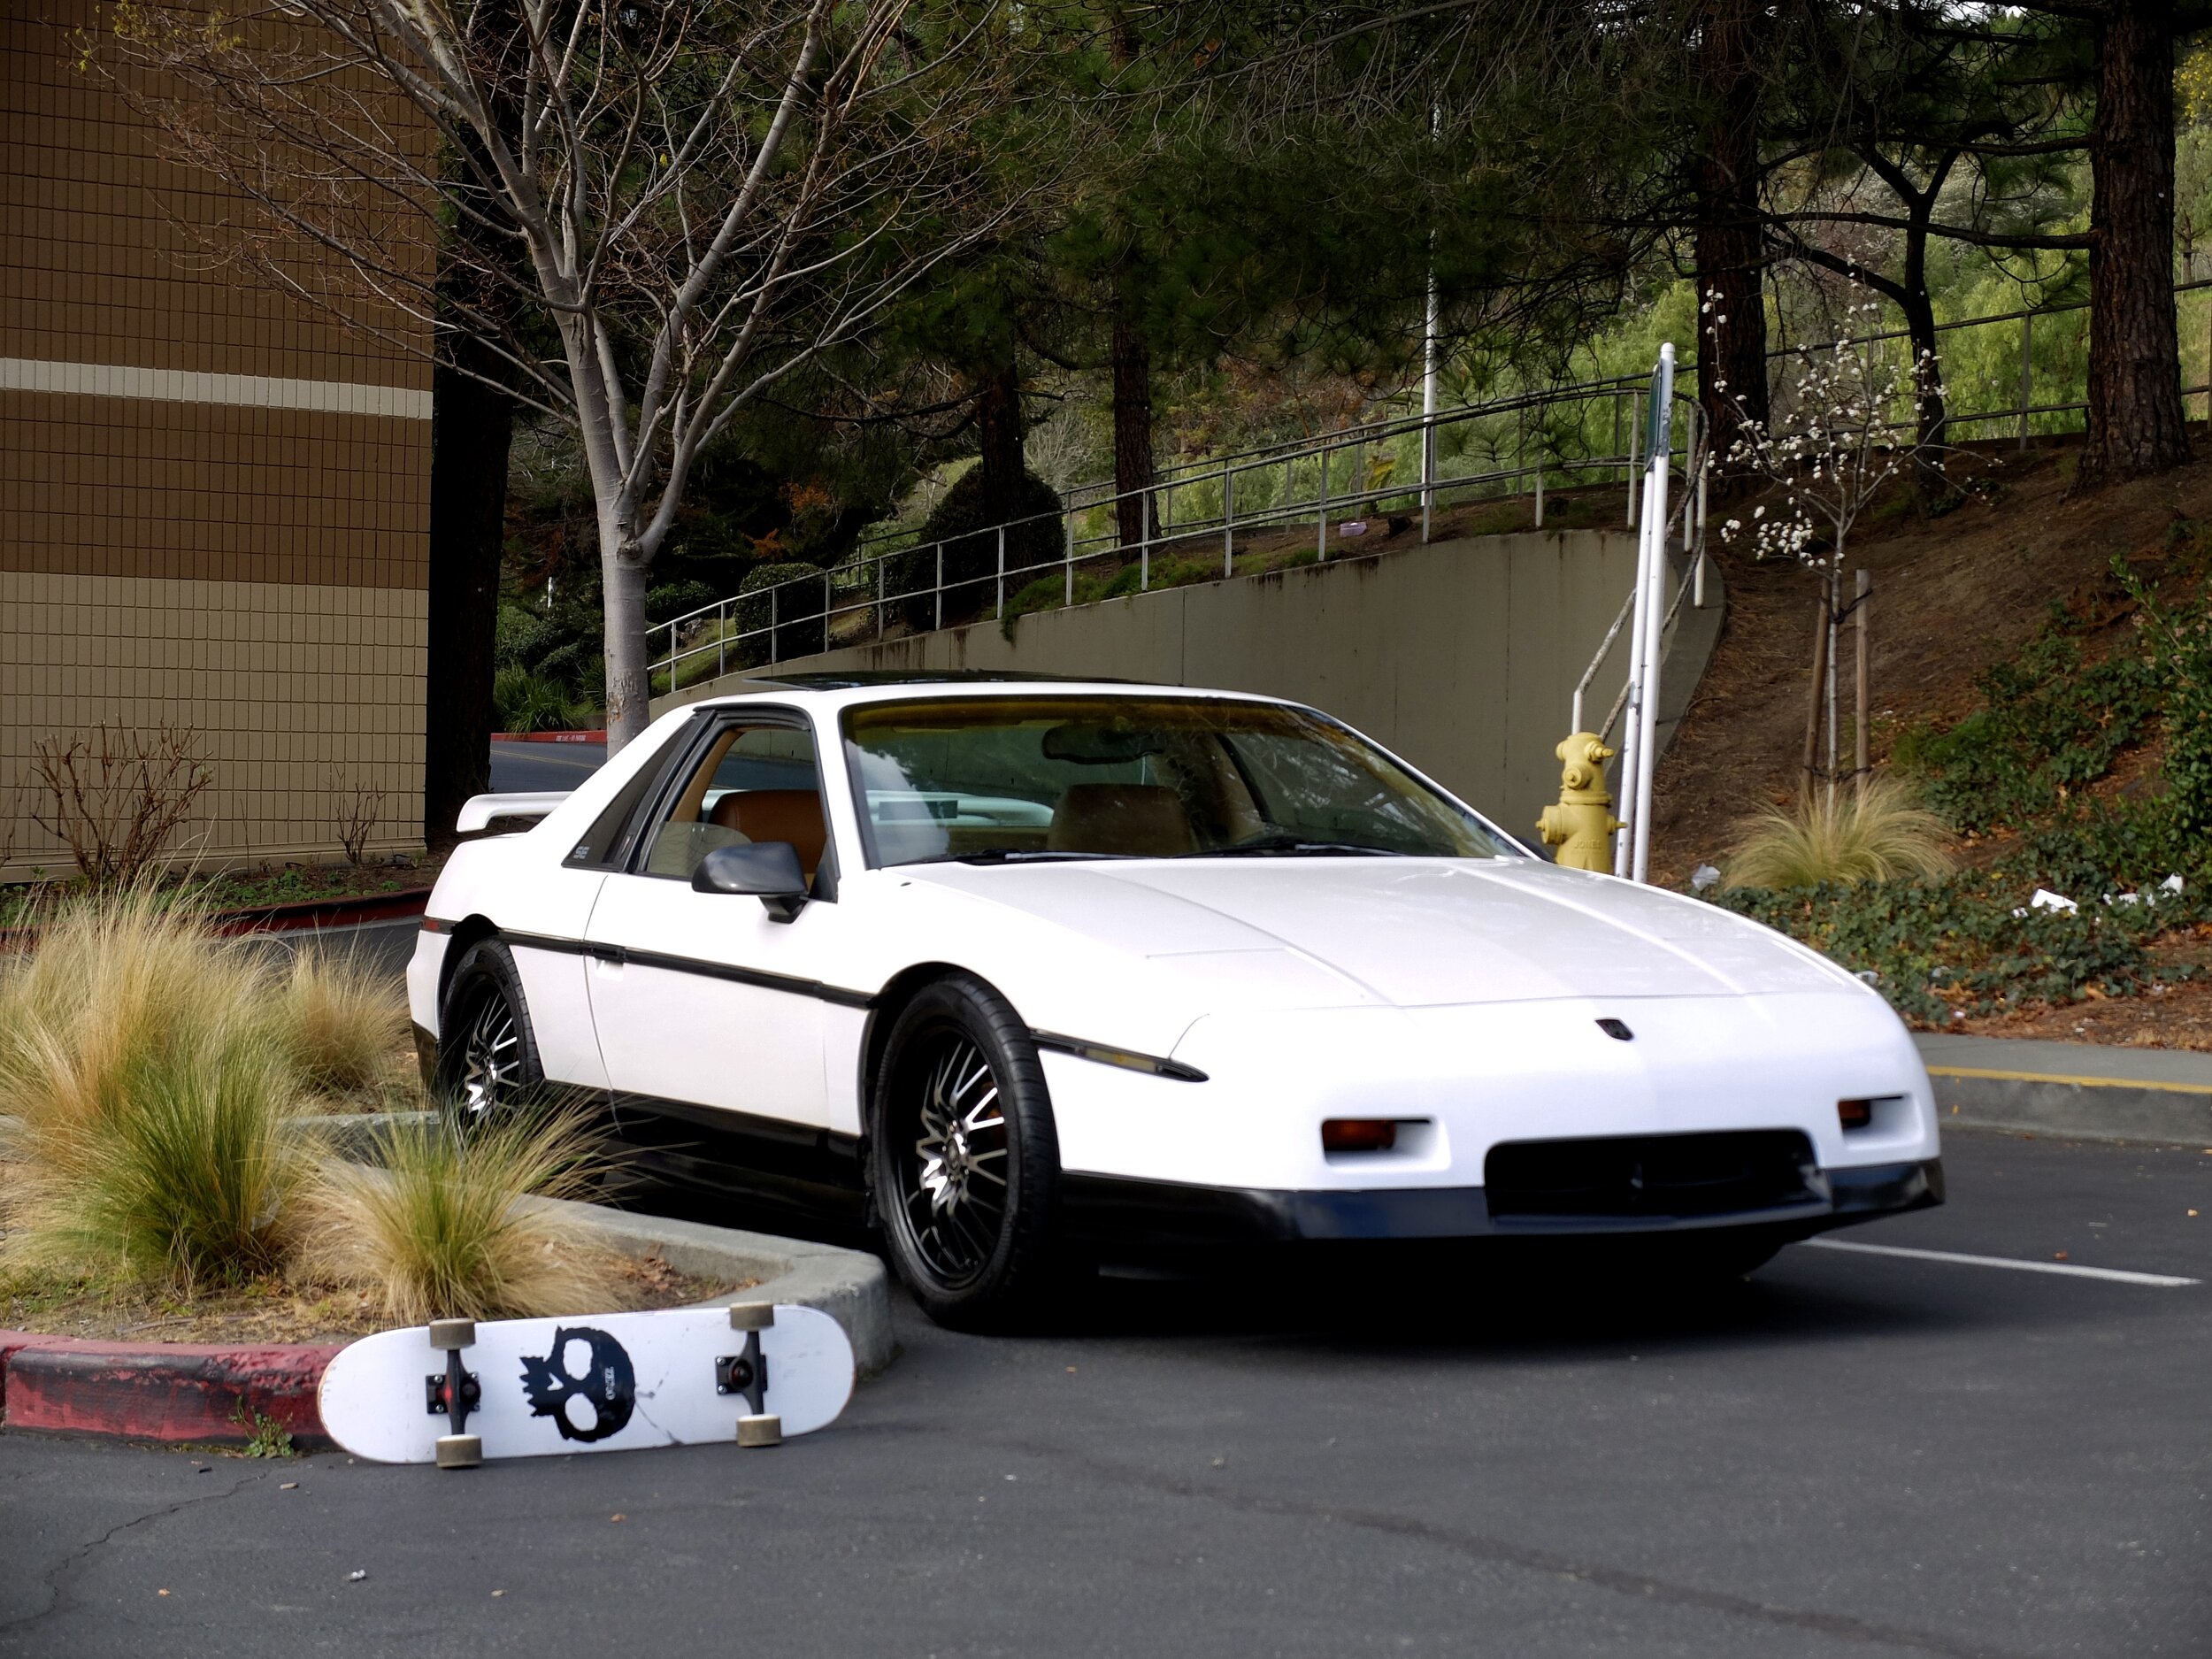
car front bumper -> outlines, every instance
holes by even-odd
[[[1493,1214],[1487,1192],[1481,1187],[1291,1191],[1213,1187],[1072,1173],[1063,1176],[1062,1197],[1069,1235],[1082,1243],[1230,1247],[1311,1241],[1618,1236],[1750,1227],[1794,1238],[1942,1203],[1946,1191],[1940,1157],[1904,1163],[1817,1171],[1807,1179],[1803,1194],[1786,1202],[1701,1214]]]

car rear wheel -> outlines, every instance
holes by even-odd
[[[436,1075],[437,1103],[449,1118],[466,1130],[508,1116],[541,1096],[544,1078],[512,954],[495,938],[477,941],[466,949],[449,979],[441,1018],[439,1058]]]
[[[1059,1166],[1056,1137],[1042,1069],[1026,1028],[1002,996],[964,974],[926,985],[900,1012],[889,1034],[873,1087],[870,1171],[876,1205],[896,1271],[933,1320],[959,1329],[1005,1328],[1032,1312],[1051,1277]]]

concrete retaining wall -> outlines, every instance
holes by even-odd
[[[1571,691],[1632,585],[1637,546],[1632,532],[1576,531],[1475,538],[1331,560],[1330,564],[1169,589],[1022,617],[1005,631],[995,621],[840,649],[779,664],[777,672],[979,669],[1102,676],[1256,692],[1307,702],[1349,721],[1525,838],[1558,787],[1555,747],[1566,733]],[[1720,595],[1714,578],[1704,612],[1686,612],[1667,663],[1676,695],[1663,701],[1663,718],[1696,681],[1718,628]],[[1601,722],[1626,671],[1623,641],[1592,689],[1588,719]],[[658,701],[654,710],[741,687],[734,676]]]

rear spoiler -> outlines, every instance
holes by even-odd
[[[568,792],[484,794],[470,797],[460,809],[456,823],[456,833],[465,834],[487,829],[495,820],[508,818],[543,818],[570,797]]]

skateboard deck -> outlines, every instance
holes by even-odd
[[[852,1393],[855,1363],[849,1340],[835,1319],[812,1308],[763,1304],[479,1323],[452,1321],[380,1333],[351,1344],[333,1358],[319,1384],[320,1415],[326,1430],[345,1450],[373,1461],[465,1466],[487,1459],[709,1443],[767,1444],[825,1426],[839,1415]],[[463,1409],[450,1409],[457,1385]]]

